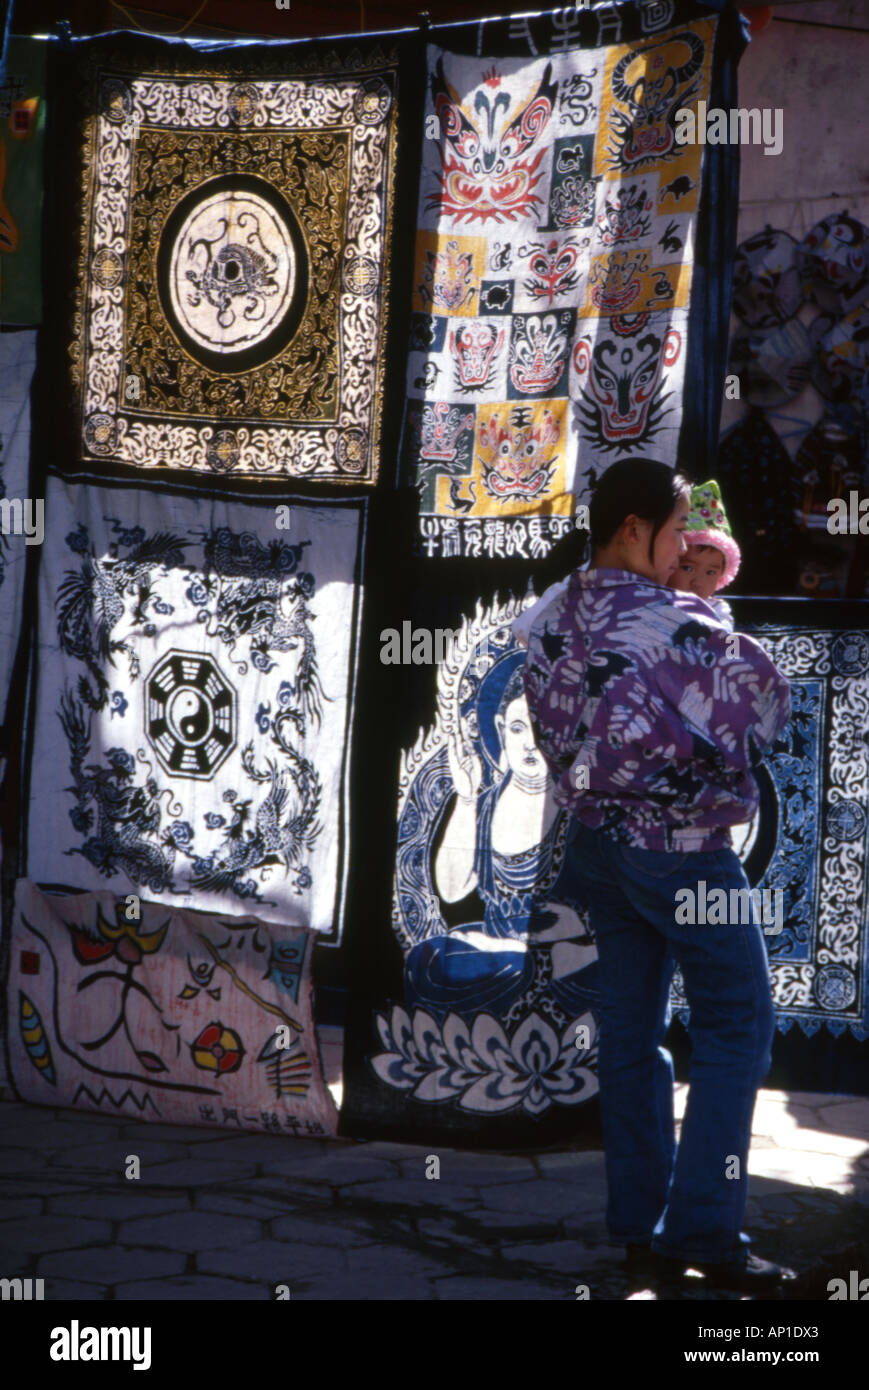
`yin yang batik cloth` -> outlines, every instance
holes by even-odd
[[[574,525],[575,502],[587,502],[589,486],[613,461],[634,455],[675,463],[682,421],[682,399],[704,147],[676,139],[676,112],[703,104],[709,93],[717,20],[693,18],[648,36],[600,47],[561,49],[533,58],[470,57],[430,45],[413,292],[404,459],[421,495],[421,545],[428,556],[539,556]]]
[[[324,479],[340,483],[372,483],[378,474],[386,317],[385,258],[391,231],[395,150],[397,59],[377,49],[352,54],[346,71],[336,51],[306,46],[304,57],[263,45],[222,57],[179,45],[120,45],[116,40],[83,46],[71,99],[69,155],[78,175],[69,257],[74,275],[69,332],[75,419],[70,438],[77,458],[154,469],[180,469],[206,473]]]
[[[47,529],[40,576],[38,662],[28,803],[27,870],[32,880],[56,890],[115,891],[181,907],[339,933],[347,868],[348,762],[353,713],[359,618],[358,582],[365,504],[348,498],[325,506],[294,499],[287,529],[276,529],[276,510],[225,495],[219,502],[135,485],[67,484],[51,477],[46,498]]]

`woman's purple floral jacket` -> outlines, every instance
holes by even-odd
[[[575,570],[566,589],[535,616],[523,675],[536,742],[555,779],[555,799],[591,828],[600,828],[621,842],[642,849],[688,852],[730,847],[730,825],[751,821],[759,801],[753,772],[790,717],[790,685],[759,645],[748,636],[730,632],[705,601],[619,569]]]

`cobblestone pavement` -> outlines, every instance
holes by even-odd
[[[602,1152],[565,1150],[517,1154],[482,1153],[438,1147],[440,1179],[425,1178],[427,1147],[382,1142],[306,1140],[134,1122],[75,1111],[19,1104],[6,1093],[0,1108],[0,1277],[42,1277],[46,1300],[274,1299],[278,1285],[288,1285],[291,1299],[346,1300],[576,1299],[576,1285],[587,1284],[591,1299],[668,1298],[678,1292],[630,1287],[622,1270],[622,1249],[609,1245],[604,1222],[606,1187]],[[869,1098],[762,1091],[756,1107],[747,1229],[761,1255],[786,1262],[799,1273],[794,1298],[828,1299],[827,1281],[856,1269],[869,1277]],[[323,1028],[324,1065],[336,1099],[340,1094],[340,1031]],[[681,1298],[737,1298],[741,1295],[705,1292],[699,1279]],[[141,1178],[127,1181],[123,1171],[129,1153],[141,1158]],[[677,1107],[681,1116],[687,1087],[677,1087]]]

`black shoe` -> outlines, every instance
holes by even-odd
[[[793,1270],[762,1259],[751,1253],[731,1262],[716,1263],[694,1260],[677,1260],[662,1257],[674,1276],[681,1270],[684,1283],[686,1279],[685,1271],[692,1269],[698,1270],[704,1275],[703,1286],[751,1293],[776,1288],[785,1282],[794,1280],[797,1276]]]
[[[645,1277],[657,1274],[660,1268],[660,1257],[651,1248],[650,1243],[634,1243],[625,1245],[625,1266],[628,1276],[632,1278]]]

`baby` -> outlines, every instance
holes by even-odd
[[[691,592],[706,601],[729,631],[733,631],[733,614],[725,600],[713,597],[717,591],[731,583],[739,569],[741,556],[725,513],[719,488],[714,480],[692,488],[691,509],[685,531],[685,538],[688,549],[669,582],[670,587],[685,592]]]

